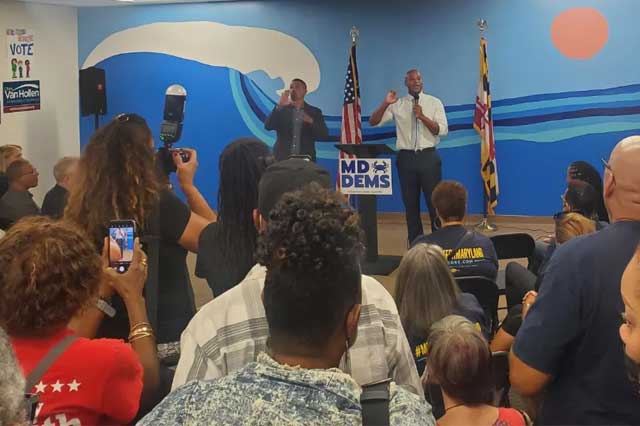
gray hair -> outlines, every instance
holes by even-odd
[[[426,338],[429,334],[432,324],[450,314],[456,305],[460,291],[450,271],[448,264],[440,247],[436,245],[420,243],[416,245],[405,254],[400,264],[396,284],[396,301],[403,326],[407,333],[419,337]]]
[[[79,159],[78,157],[70,156],[66,156],[57,161],[53,169],[53,174],[56,182],[61,182],[68,174],[70,169]]]
[[[25,397],[24,392],[25,384],[25,380],[19,367],[14,354],[10,340],[4,330],[0,327],[0,364],[3,368],[0,368],[0,425],[14,425],[25,424]]]
[[[492,396],[492,386],[491,353],[487,342],[477,327],[465,318],[457,315],[449,315],[433,325],[428,341],[429,357],[427,365],[429,381],[440,385],[445,394],[465,404],[471,404],[488,403]]]

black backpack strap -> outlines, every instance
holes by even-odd
[[[362,386],[362,391],[360,399],[362,410],[362,424],[365,426],[388,426],[390,423],[389,412],[390,390],[390,384],[391,378],[383,381]]]
[[[452,260],[460,249],[462,248],[463,244],[468,238],[474,234],[473,231],[466,230],[465,233],[460,239],[454,248],[445,259],[448,261]]]
[[[141,240],[144,246],[145,251],[147,255],[148,271],[144,291],[147,310],[147,315],[152,328],[157,331],[158,322],[159,278],[159,252],[160,236],[159,232],[160,226],[160,214],[158,206],[155,207],[149,219],[149,226]]]
[[[38,383],[46,372],[53,364],[76,339],[77,341],[77,336],[72,334],[66,336],[53,346],[39,362],[26,379],[25,388],[25,394],[30,393],[32,388]]]

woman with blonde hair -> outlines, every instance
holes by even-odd
[[[405,254],[400,264],[396,285],[396,300],[400,317],[414,355],[416,364],[420,375],[424,372],[428,350],[427,341],[433,324],[443,318],[454,313],[464,316],[484,330],[486,329],[486,318],[483,310],[474,295],[461,292],[450,271],[448,264],[440,247],[435,245],[421,243],[416,245]]]
[[[6,174],[7,168],[15,161],[22,158],[22,147],[18,145],[10,144],[0,146],[0,198],[7,192],[9,185],[8,178]]]

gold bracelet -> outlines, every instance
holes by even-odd
[[[129,335],[129,338],[141,333],[153,333],[154,332],[152,328],[144,326],[145,327],[138,327],[138,328],[131,331]]]
[[[132,343],[137,340],[148,337],[152,337],[155,338],[155,335],[152,333],[139,333],[129,338],[129,343]]]
[[[151,327],[151,324],[147,322],[140,322],[138,323],[137,323],[130,328],[131,331],[135,330],[138,327],[142,326],[146,326]]]

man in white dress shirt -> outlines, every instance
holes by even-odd
[[[436,146],[440,141],[440,137],[448,134],[448,125],[443,104],[438,98],[422,93],[423,85],[422,76],[418,70],[412,69],[406,73],[405,82],[409,95],[399,98],[394,90],[389,91],[380,107],[371,116],[369,122],[372,126],[381,125],[393,119],[396,125],[397,140],[396,145],[398,151],[397,165],[406,217],[409,243],[424,233],[420,216],[420,191],[424,194],[431,220],[432,231],[438,228],[436,211],[431,202],[431,193],[442,177],[441,159],[436,150]]]

